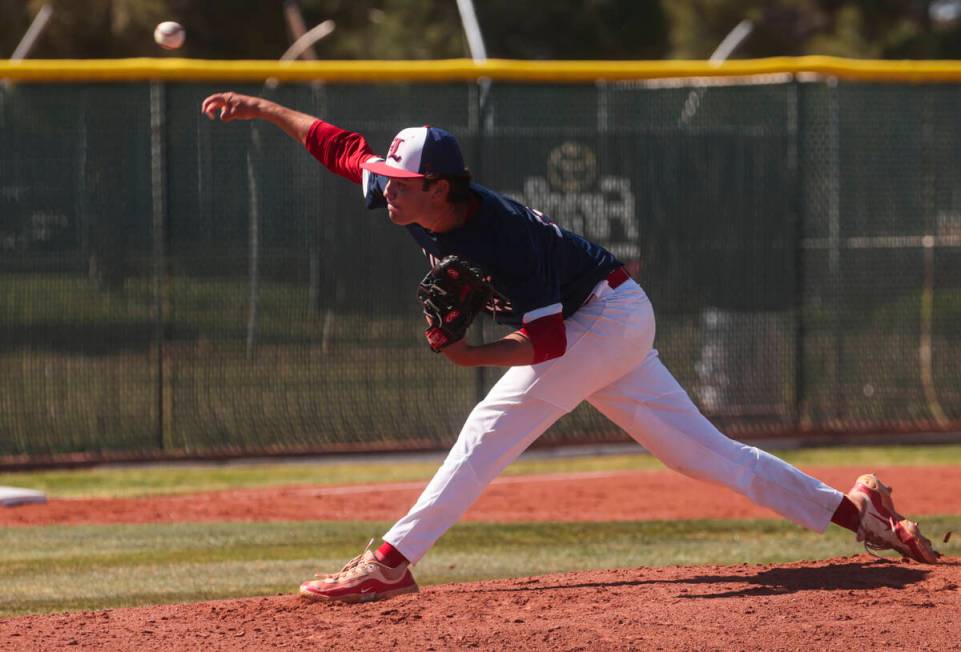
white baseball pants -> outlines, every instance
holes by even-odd
[[[566,320],[567,350],[563,356],[535,365],[511,368],[472,411],[449,454],[412,509],[383,537],[411,562],[417,563],[436,541],[467,511],[490,482],[560,417],[586,399],[666,465],[688,476],[725,486],[801,525],[818,532],[825,530],[843,494],[768,453],[727,438],[704,417],[663,364],[654,348],[655,320],[652,306],[644,292],[632,279],[612,290],[605,281],[598,285],[592,299]]]

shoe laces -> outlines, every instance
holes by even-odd
[[[887,559],[878,553],[879,551],[888,550],[894,550],[902,554],[905,554],[903,552],[891,544],[865,531],[863,535],[864,537],[863,544],[866,551],[870,555],[880,559]]]
[[[349,561],[337,572],[325,577],[336,578],[346,575],[355,569],[363,563],[367,554],[370,550],[376,540],[372,537],[368,543],[363,552]]]

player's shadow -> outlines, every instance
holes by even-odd
[[[537,585],[481,590],[495,592],[546,591],[559,589],[604,588],[661,584],[692,585],[721,585],[740,584],[741,588],[713,592],[692,594],[681,593],[678,597],[686,599],[709,599],[742,596],[763,596],[788,594],[811,590],[820,591],[865,591],[880,588],[901,588],[922,581],[930,571],[918,566],[878,560],[869,562],[850,562],[818,567],[777,567],[746,574],[707,574],[684,578],[621,580],[552,585]]]
[[[822,591],[847,591],[870,590],[880,588],[902,588],[921,581],[931,572],[919,566],[878,560],[873,562],[853,562],[813,568],[797,567],[780,567],[767,569],[753,574],[737,575],[709,574],[671,581],[684,584],[720,584],[743,583],[743,588],[708,593],[684,594],[677,597],[689,599],[707,599],[743,596],[763,596],[794,593],[811,590]]]

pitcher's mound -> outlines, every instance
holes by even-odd
[[[177,652],[183,650],[348,650],[352,651],[478,649],[483,650],[648,650],[762,649],[767,650],[958,649],[957,613],[961,613],[961,566],[953,559],[939,566],[886,562],[863,556],[790,564],[647,568],[557,574],[541,577],[422,587],[422,592],[381,602],[358,605],[306,603],[294,595],[45,616],[33,616],[0,621],[0,649],[85,649]]]

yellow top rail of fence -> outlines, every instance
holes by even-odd
[[[156,80],[183,81],[258,82],[270,78],[291,82],[318,81],[343,83],[396,82],[419,82],[430,83],[473,80],[487,78],[498,81],[546,83],[586,83],[602,80],[610,81],[697,77],[749,76],[783,73],[799,75],[812,74],[854,81],[936,83],[961,82],[961,61],[885,60],[859,60],[820,56],[806,56],[727,61],[719,65],[703,61],[677,60],[651,61],[529,61],[494,59],[479,63],[466,59],[431,60],[321,61],[208,60],[180,58],[152,58],[73,60],[0,60],[0,78],[39,82],[114,82]]]

